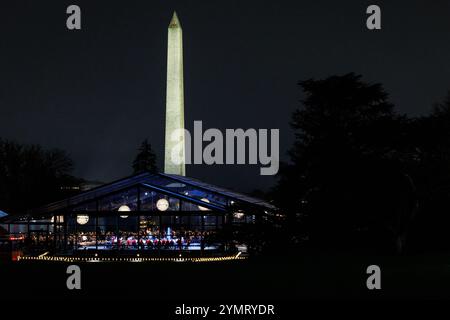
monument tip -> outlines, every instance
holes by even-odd
[[[172,18],[169,25],[169,28],[172,28],[181,27],[181,25],[178,18],[176,11],[174,11]]]

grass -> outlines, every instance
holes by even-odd
[[[20,298],[36,300],[57,299],[135,300],[160,301],[200,301],[204,302],[227,301],[282,301],[310,299],[450,299],[450,254],[427,254],[408,256],[364,256],[347,253],[307,253],[294,256],[255,258],[244,261],[235,261],[219,263],[81,263],[82,277],[82,291],[70,291],[66,289],[66,269],[69,264],[50,262],[26,262],[1,264],[0,277],[3,289],[1,294],[11,298]],[[369,291],[366,287],[366,267],[372,264],[380,265],[382,290]]]

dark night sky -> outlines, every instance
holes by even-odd
[[[156,150],[161,168],[163,157],[167,27],[174,9],[178,12],[184,33],[185,99],[186,127],[191,128],[194,120],[203,120],[204,127],[229,128],[279,128],[281,132],[281,153],[282,159],[294,139],[287,123],[301,96],[296,83],[300,80],[352,72],[361,73],[366,81],[383,83],[399,112],[413,115],[424,114],[450,90],[450,1],[385,1],[291,1],[155,1],[25,1],[17,0],[0,3],[0,137],[27,143],[39,143],[46,147],[59,147],[68,151],[76,162],[76,175],[89,179],[108,181],[131,174],[131,162],[141,141],[147,136]],[[188,166],[188,175],[241,191],[268,187],[274,182],[274,178],[259,176],[259,166]],[[373,32],[365,29],[366,7],[374,2],[382,7],[382,30]],[[77,3],[82,9],[82,31],[66,30],[66,6]]]

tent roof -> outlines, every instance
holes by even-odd
[[[173,178],[191,185],[203,188],[229,197],[249,203],[256,205],[265,207],[270,210],[275,210],[276,207],[267,202],[257,198],[233,191],[217,186],[203,182],[197,179],[191,178],[184,176],[175,175],[171,174],[163,174],[166,176]]]
[[[146,188],[150,188],[159,192],[163,193],[201,205],[210,209],[224,211],[228,205],[228,200],[236,200],[267,210],[274,210],[277,208],[262,200],[206,183],[196,179],[175,175],[156,173],[144,172],[103,185],[81,193],[72,197],[56,202],[50,204],[32,211],[35,213],[44,213],[53,212],[65,208],[103,197],[112,193],[138,186],[142,186]],[[200,194],[205,192],[213,195],[217,202],[206,203],[202,201]],[[181,192],[186,189],[190,192]]]

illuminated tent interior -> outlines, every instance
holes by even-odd
[[[48,247],[56,252],[75,253],[110,250],[156,252],[191,251],[204,252],[222,252],[230,249],[230,238],[223,238],[224,231],[244,225],[267,221],[276,210],[274,206],[264,201],[183,176],[145,172],[104,185],[37,209],[23,216],[5,217],[0,220],[0,225],[16,237],[23,237],[31,247]]]

